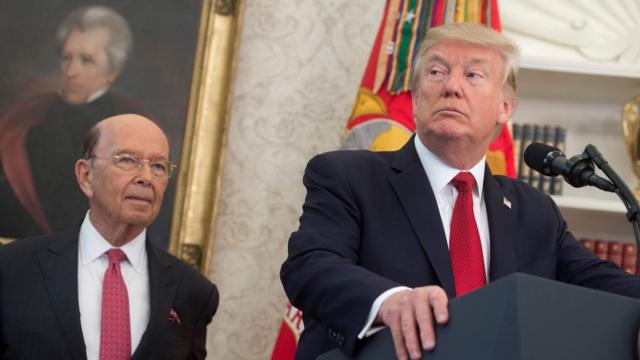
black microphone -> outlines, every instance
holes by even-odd
[[[591,160],[587,157],[583,155],[578,155],[568,159],[565,154],[558,149],[545,143],[533,142],[526,149],[524,155],[524,162],[531,168],[545,175],[550,176],[562,175],[569,184],[575,187],[582,187],[588,185],[597,187],[602,190],[612,192],[616,192],[616,186],[607,180],[595,175],[594,166]]]

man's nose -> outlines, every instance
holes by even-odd
[[[138,169],[138,173],[134,180],[136,184],[147,186],[149,186],[151,183],[153,176],[154,176],[151,170],[151,168],[148,161],[143,161],[140,168]]]
[[[464,75],[451,72],[444,84],[443,93],[444,97],[462,97],[462,91],[461,84],[464,79]]]
[[[80,70],[80,66],[81,66],[78,60],[76,60],[72,59],[63,63],[63,74],[67,77],[72,77],[78,74]]]

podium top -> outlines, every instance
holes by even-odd
[[[605,359],[638,360],[638,330],[640,326],[640,300],[519,273],[514,273],[464,296],[450,301],[450,321],[442,326],[436,326],[436,348],[422,357],[430,360],[475,358],[474,359],[544,360],[567,359],[598,360]],[[389,329],[385,329],[365,340],[354,358],[360,360],[395,359],[395,353]],[[319,356],[318,360],[343,360],[349,358],[337,349]]]

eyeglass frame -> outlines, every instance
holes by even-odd
[[[111,159],[114,166],[121,170],[129,172],[134,170],[139,171],[142,169],[144,163],[146,162],[150,169],[152,174],[156,177],[169,179],[177,167],[174,163],[167,159],[150,159],[144,158],[138,155],[128,153],[124,152],[126,153],[115,154],[108,157],[98,156],[94,154],[86,158],[87,160],[94,159],[103,159],[107,160]],[[157,163],[160,162],[166,162],[167,168],[167,176],[158,175],[154,173],[153,168],[151,168],[152,163]],[[120,166],[119,160],[125,156],[135,161],[136,166],[130,169],[125,169]]]

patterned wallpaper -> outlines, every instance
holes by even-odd
[[[208,350],[210,359],[268,359],[279,328],[286,301],[279,278],[279,268],[286,255],[286,245],[289,234],[296,229],[305,193],[301,180],[305,164],[314,154],[335,149],[339,146],[339,139],[351,110],[356,93],[382,14],[384,0],[246,0],[245,11],[223,177],[223,183],[211,277],[221,291],[221,304],[208,333]]]

